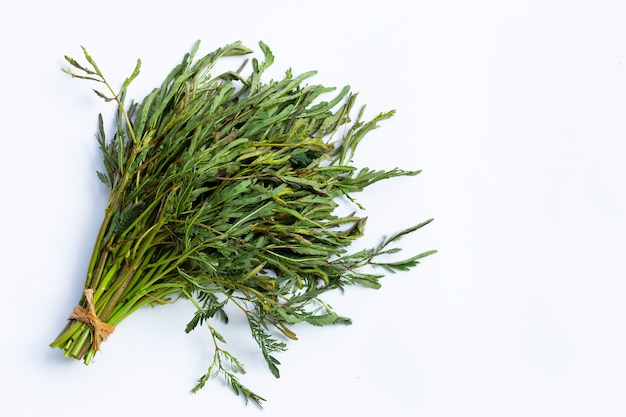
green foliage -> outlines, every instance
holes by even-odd
[[[214,341],[214,359],[193,391],[202,388],[210,377],[221,376],[234,392],[259,404],[264,399],[246,388],[236,376],[245,372],[242,364],[222,347],[226,342],[211,324],[216,319],[228,325],[225,307],[230,303],[246,317],[250,330],[272,375],[280,377],[276,356],[288,347],[281,338],[298,339],[291,327],[303,322],[316,326],[351,323],[349,319],[338,315],[320,298],[326,291],[341,290],[352,283],[378,289],[383,275],[367,272],[373,266],[391,273],[410,270],[433,250],[398,261],[386,261],[379,258],[401,251],[394,243],[430,222],[426,221],[385,238],[378,246],[349,254],[350,244],[364,234],[365,219],[357,215],[337,216],[338,198],[346,197],[360,207],[351,194],[382,180],[416,174],[420,171],[358,169],[350,164],[357,147],[365,135],[394,114],[388,111],[364,122],[364,107],[350,120],[356,97],[347,86],[336,92],[334,88],[304,84],[315,72],[294,76],[289,69],[282,79],[264,82],[262,74],[275,60],[267,45],[260,43],[265,60],[252,59],[251,75],[242,76],[243,67],[214,76],[210,74],[219,59],[250,54],[251,50],[236,42],[197,59],[198,42],[161,84],[140,101],[125,105],[125,92],[142,67],[140,60],[117,94],[85,49],[86,66],[67,56],[69,75],[103,84],[105,91],[94,90],[100,98],[118,103],[116,131],[107,141],[101,115],[96,136],[103,155],[105,172],[97,174],[111,193],[86,277],[85,288],[94,289],[95,314],[103,321],[116,326],[140,307],[184,298],[195,304],[197,311],[184,330],[188,332],[206,325]],[[81,322],[70,322],[51,346],[63,349],[66,355],[90,362],[95,353],[90,343],[91,329]]]

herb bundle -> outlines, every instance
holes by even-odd
[[[98,178],[111,190],[86,276],[84,296],[73,311],[65,328],[50,346],[64,350],[65,355],[90,363],[99,347],[119,323],[141,307],[187,299],[198,309],[184,331],[206,325],[214,343],[214,356],[193,391],[202,388],[210,377],[222,376],[235,393],[259,403],[265,399],[244,386],[238,377],[245,367],[224,347],[226,342],[214,326],[214,319],[229,322],[225,306],[230,303],[245,316],[252,336],[273,376],[279,377],[277,353],[286,350],[286,339],[297,339],[291,325],[303,322],[318,326],[350,323],[321,299],[322,294],[354,284],[378,289],[381,275],[369,269],[377,266],[388,272],[407,271],[433,250],[400,261],[386,262],[378,256],[399,252],[395,241],[427,224],[430,220],[391,235],[373,248],[348,253],[349,244],[363,235],[366,219],[355,214],[340,216],[335,213],[342,196],[360,208],[351,195],[379,181],[399,176],[415,175],[419,171],[358,169],[350,164],[358,144],[379,122],[392,116],[393,112],[383,113],[369,121],[363,121],[364,107],[359,110],[355,122],[350,120],[356,97],[347,86],[326,101],[321,100],[335,89],[305,83],[315,72],[294,76],[289,69],[282,80],[265,82],[261,78],[274,59],[269,47],[260,42],[265,60],[252,59],[252,72],[243,77],[244,67],[212,76],[214,66],[221,58],[246,55],[253,52],[238,42],[223,47],[203,57],[195,58],[199,43],[143,101],[126,103],[127,88],[140,72],[141,60],[117,93],[84,47],[85,66],[69,56],[67,74],[100,84],[97,96],[117,104],[116,129],[111,139],[107,141],[101,114],[97,137],[103,156],[105,172],[98,172]]]

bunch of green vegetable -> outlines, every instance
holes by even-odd
[[[252,73],[243,77],[244,66],[212,77],[211,72],[218,59],[252,53],[238,41],[197,59],[198,42],[166,79],[140,102],[125,103],[127,88],[139,73],[141,61],[116,93],[88,52],[83,48],[86,65],[66,56],[71,68],[66,73],[102,85],[95,94],[117,104],[116,130],[108,141],[101,114],[97,136],[106,169],[97,176],[111,190],[86,276],[84,295],[64,329],[51,345],[89,365],[101,342],[127,317],[144,306],[167,303],[180,299],[188,300],[198,309],[185,329],[187,333],[200,325],[207,326],[214,344],[214,356],[193,391],[200,389],[210,377],[221,375],[236,394],[259,403],[265,399],[244,386],[236,375],[245,371],[242,364],[224,348],[226,342],[214,326],[215,319],[228,323],[225,306],[230,303],[245,316],[252,336],[273,375],[279,376],[277,353],[286,350],[286,339],[297,339],[292,325],[303,322],[318,326],[351,322],[338,314],[320,298],[324,293],[356,284],[378,289],[382,275],[369,270],[373,265],[389,272],[408,270],[433,251],[417,254],[401,261],[385,262],[378,257],[401,250],[393,245],[399,238],[424,226],[429,220],[385,238],[374,248],[348,253],[349,245],[364,233],[365,219],[354,214],[342,216],[335,214],[342,196],[360,208],[351,195],[376,182],[398,176],[416,175],[418,171],[357,169],[350,164],[357,145],[381,121],[392,116],[392,111],[363,122],[363,107],[352,123],[350,114],[356,99],[347,86],[324,102],[323,97],[335,89],[304,83],[314,72],[295,76],[288,70],[282,80],[263,82],[262,74],[274,60],[269,48],[260,42],[265,60],[252,59]]]

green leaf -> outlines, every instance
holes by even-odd
[[[116,212],[113,218],[113,233],[119,236],[123,234],[138,218],[142,213],[145,206],[146,206],[144,202],[139,201],[133,204],[129,207],[119,212]]]
[[[110,188],[112,187],[111,182],[107,176],[101,172],[97,171],[96,170],[97,175],[101,182],[105,184],[106,186]]]
[[[348,318],[339,316],[333,313],[329,314],[319,315],[310,315],[305,318],[305,321],[310,324],[317,326],[322,326],[334,324],[350,324],[351,320]]]

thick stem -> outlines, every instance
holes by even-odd
[[[117,304],[110,304],[112,310],[106,323],[117,326],[134,312],[143,307],[152,304],[162,302],[172,296],[181,293],[180,287],[176,285],[164,283],[166,284],[156,284],[149,288],[144,288],[139,291],[134,291],[134,294],[124,294],[124,301]],[[84,323],[73,320],[71,320],[50,346],[53,348],[59,348],[64,351],[65,356],[81,360],[88,364],[96,353],[93,349],[93,331],[89,326]]]
[[[169,262],[155,262],[155,256],[162,255],[153,244],[155,236],[153,235],[141,241],[142,245],[137,251],[134,257],[129,258],[121,262],[115,260],[115,256],[108,257],[107,265],[103,267],[98,276],[99,287],[93,288],[98,297],[94,297],[95,313],[101,321],[116,326],[136,310],[147,305],[163,303],[170,297],[177,294],[181,295],[181,284],[169,280],[183,258],[171,258]],[[87,365],[96,353],[93,349],[93,330],[82,322],[70,321],[52,344],[52,348],[59,348],[64,351],[65,356],[83,360]],[[134,248],[129,248],[128,253],[132,252]],[[84,304],[84,297],[80,303]],[[92,266],[97,264],[92,262]]]

